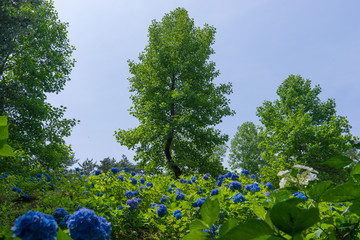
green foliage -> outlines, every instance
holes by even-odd
[[[349,173],[344,169],[339,170],[323,164],[328,159],[335,156],[341,155],[351,149],[351,142],[354,138],[349,131],[351,127],[345,117],[336,115],[334,100],[321,101],[318,96],[322,92],[319,84],[312,89],[310,80],[305,80],[300,76],[290,75],[279,87],[277,91],[279,98],[273,102],[265,101],[262,106],[257,108],[257,115],[264,127],[259,136],[261,139],[259,146],[262,150],[261,157],[266,160],[269,166],[263,167],[261,173],[269,179],[275,179],[276,171],[283,170],[288,168],[298,163],[309,166],[320,172],[319,179],[331,179],[335,181],[344,181]]]
[[[208,60],[215,51],[210,47],[214,42],[215,28],[206,24],[203,28],[195,27],[193,19],[189,18],[187,10],[178,8],[164,16],[161,22],[153,21],[149,28],[149,43],[139,57],[139,62],[129,61],[130,72],[134,76],[129,78],[131,95],[133,105],[130,109],[130,114],[140,121],[139,127],[127,130],[120,130],[115,133],[117,141],[131,149],[136,151],[135,161],[140,160],[140,166],[154,173],[160,172],[164,169],[172,170],[177,178],[185,171],[189,174],[196,171],[205,172],[204,168],[212,165],[211,169],[222,169],[220,161],[208,162],[216,146],[224,144],[229,137],[213,127],[220,122],[223,117],[235,114],[229,107],[229,100],[224,96],[232,93],[231,84],[224,84],[214,85],[213,80],[220,74],[215,68],[215,63]]]
[[[41,0],[31,1],[27,0],[17,1],[4,0],[1,4],[0,13],[1,22],[0,37],[1,44],[0,51],[0,115],[7,115],[9,124],[9,144],[16,150],[17,158],[11,160],[20,168],[26,165],[36,165],[40,164],[48,168],[60,167],[62,163],[70,157],[71,149],[65,145],[63,138],[69,136],[72,127],[76,125],[76,120],[63,118],[66,108],[62,106],[58,108],[52,106],[46,102],[47,94],[60,92],[69,79],[69,75],[74,63],[71,55],[74,49],[69,43],[67,36],[67,24],[60,22],[51,1]],[[7,163],[10,159],[1,157],[0,163],[5,169],[9,167]]]
[[[7,143],[8,138],[9,136],[8,132],[7,117],[5,116],[0,116],[0,156],[7,157],[14,156],[13,150]]]
[[[239,126],[238,125],[237,131],[234,137],[231,141],[231,145],[229,157],[229,162],[230,166],[234,169],[238,168],[247,169],[251,174],[259,175],[259,169],[267,163],[260,157],[261,151],[258,146],[260,142],[260,138],[258,136],[258,132],[257,128],[254,123],[250,122],[246,122]]]
[[[96,170],[97,166],[97,165],[94,161],[93,163],[93,159],[86,159],[83,163],[79,163],[79,165],[85,176],[90,176],[90,174]]]

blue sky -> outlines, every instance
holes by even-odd
[[[213,47],[216,53],[211,58],[216,64],[221,74],[216,80],[217,83],[231,82],[233,86],[233,94],[229,96],[232,108],[236,111],[236,116],[224,118],[218,128],[232,138],[238,126],[248,120],[259,124],[255,109],[266,100],[275,100],[277,87],[291,74],[299,75],[312,81],[312,87],[318,84],[322,87],[321,99],[334,98],[338,115],[346,116],[352,128],[352,135],[360,136],[360,26],[360,0],[339,1],[329,0],[303,0],[299,1],[277,0],[246,0],[238,1],[188,0],[184,1],[166,0],[101,0],[53,0],[61,21],[70,23],[68,28],[70,43],[77,48],[73,55],[77,62],[72,72],[70,81],[59,95],[50,95],[47,100],[55,106],[63,105],[67,107],[66,117],[81,120],[80,124],[73,129],[72,136],[66,139],[67,143],[71,144],[76,156],[81,162],[88,158],[99,161],[106,157],[113,157],[119,161],[123,153],[132,159],[134,153],[116,142],[114,135],[115,130],[137,127],[138,121],[129,115],[128,109],[131,105],[128,79],[129,75],[127,59],[136,60],[147,43],[148,27],[153,19],[160,21],[163,15],[178,7],[184,7],[197,26],[202,26],[206,23],[215,27],[217,31]]]

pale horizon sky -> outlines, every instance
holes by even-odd
[[[213,47],[216,53],[210,59],[215,62],[221,74],[214,83],[232,82],[233,86],[233,94],[229,96],[232,109],[236,111],[236,116],[224,118],[222,123],[216,127],[228,135],[231,140],[238,126],[249,120],[260,125],[255,110],[266,100],[274,101],[277,97],[276,92],[278,87],[290,74],[299,75],[312,81],[312,87],[318,84],[322,87],[321,100],[335,98],[337,114],[346,117],[352,127],[351,133],[356,136],[360,136],[360,81],[359,77],[360,55],[360,13],[360,1],[354,0],[345,1],[325,0],[314,1],[310,0],[294,1],[276,0],[210,1],[143,0],[139,1],[111,0],[53,0],[61,22],[69,22],[69,42],[77,48],[72,57],[77,61],[71,75],[71,81],[67,83],[64,90],[57,95],[49,95],[48,100],[54,106],[63,105],[67,107],[66,117],[81,120],[80,124],[73,128],[71,137],[66,139],[67,144],[71,144],[76,157],[82,162],[88,158],[98,162],[107,157],[120,160],[123,153],[132,160],[134,153],[115,141],[114,132],[120,128],[125,129],[136,127],[138,123],[127,111],[131,106],[128,77],[130,77],[127,59],[138,61],[137,57],[147,44],[148,27],[153,19],[160,21],[163,16],[178,7],[184,7],[194,19],[196,26],[202,26],[206,23],[215,27],[217,31]]]

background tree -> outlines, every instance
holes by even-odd
[[[105,159],[104,157],[104,159],[100,161],[100,166],[99,164],[98,169],[100,169],[103,173],[107,173],[110,169],[116,167],[117,163],[115,158],[106,157]]]
[[[231,139],[231,144],[229,158],[229,165],[234,169],[238,168],[245,169],[249,170],[250,173],[258,176],[260,175],[259,170],[262,166],[266,165],[266,161],[260,158],[261,150],[258,146],[260,142],[260,139],[258,135],[258,130],[255,124],[251,122],[246,122],[239,126],[238,125],[237,131],[232,140]]]
[[[279,87],[277,91],[278,99],[272,102],[266,100],[261,107],[257,107],[257,115],[265,128],[259,134],[261,140],[260,147],[263,151],[261,156],[270,166],[262,168],[262,174],[268,176],[272,174],[273,178],[278,171],[286,169],[297,163],[303,164],[311,167],[320,172],[319,179],[332,179],[336,181],[342,181],[346,180],[346,174],[345,170],[337,170],[321,163],[334,156],[341,155],[352,148],[351,142],[354,138],[349,132],[351,127],[345,117],[336,115],[334,98],[326,101],[321,101],[318,96],[321,92],[321,87],[318,85],[311,89],[311,80],[305,80],[300,76],[290,75]]]
[[[120,171],[121,170],[125,167],[128,167],[129,169],[129,171],[134,171],[138,174],[143,174],[143,169],[139,168],[136,164],[131,163],[128,158],[125,154],[122,154],[122,157],[120,161],[116,163],[116,167],[118,167]]]
[[[153,21],[149,28],[149,43],[139,57],[139,64],[129,60],[130,73],[134,76],[129,78],[131,95],[133,105],[130,109],[130,114],[137,118],[140,123],[138,127],[127,130],[120,130],[115,133],[118,143],[136,151],[134,161],[140,161],[140,165],[153,172],[161,172],[164,168],[172,171],[177,179],[184,170],[204,172],[203,166],[213,163],[208,160],[216,146],[223,144],[228,140],[228,136],[213,127],[221,121],[222,117],[235,114],[229,107],[229,100],[224,96],[232,92],[231,84],[224,84],[214,85],[213,80],[220,74],[215,68],[215,63],[208,60],[215,51],[210,47],[214,42],[215,28],[206,24],[203,28],[195,27],[193,19],[190,19],[186,10],[182,8],[178,8],[163,17],[161,22]]]
[[[95,171],[98,166],[97,165],[93,160],[94,159],[89,159],[87,158],[83,163],[79,163],[79,165],[84,174],[84,175],[88,176],[92,175],[90,174]]]
[[[65,145],[63,138],[69,136],[71,129],[77,122],[73,119],[67,119],[63,118],[66,107],[56,108],[46,102],[47,94],[52,93],[59,93],[69,79],[69,75],[74,63],[71,55],[74,49],[67,38],[67,25],[59,20],[52,2],[41,0],[21,0],[15,1],[3,0],[0,7],[0,55],[0,115],[7,115],[9,124],[9,142],[24,162],[17,163],[20,167],[26,164],[35,165],[40,164],[44,167],[49,168],[61,167],[61,163],[69,159],[71,152],[70,147]],[[0,165],[5,166],[8,158],[0,158]],[[14,159],[10,160],[14,163]]]

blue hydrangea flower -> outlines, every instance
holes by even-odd
[[[234,181],[235,182],[231,182],[229,186],[230,189],[233,190],[238,189],[239,191],[242,187],[242,184],[240,182]]]
[[[121,175],[117,177],[119,180],[124,181],[124,179],[122,175]]]
[[[123,169],[125,172],[129,172],[129,168],[128,167],[124,167]]]
[[[143,184],[145,183],[145,179],[143,177],[140,179],[140,183]]]
[[[84,208],[82,206],[78,206],[76,210],[77,211],[81,209],[82,208]]]
[[[192,185],[192,181],[190,180],[186,181],[189,182],[187,183]]]
[[[200,187],[198,187],[199,189],[200,190],[196,193],[200,195],[203,191],[204,190]]]
[[[99,169],[95,171],[95,174],[96,176],[101,174],[101,169],[100,171]]]
[[[126,190],[125,195],[128,199],[131,199],[134,195],[135,194],[131,191],[127,191]]]
[[[68,215],[68,212],[63,208],[58,208],[54,211],[53,216],[55,219],[57,223],[61,222],[63,218],[67,215]]]
[[[68,220],[69,219],[71,215],[66,215],[61,222],[60,221],[59,227],[63,229],[67,228]]]
[[[76,172],[79,172],[79,168],[77,167],[75,168]]]
[[[5,178],[9,177],[8,176],[8,174],[4,173],[3,176]]]
[[[119,171],[120,170],[116,167],[112,168],[111,167],[111,171],[114,173],[112,174],[117,174]]]
[[[172,192],[173,191],[171,187],[169,187],[167,191],[170,192]]]
[[[191,181],[194,182],[196,182],[197,178],[196,180],[196,177],[191,177]]]
[[[143,192],[144,187],[145,188],[147,187],[143,185],[139,188],[141,192],[142,190]]]
[[[121,206],[116,210],[120,210],[125,209],[123,208],[125,207]]]
[[[292,196],[302,199],[306,201],[308,199],[307,196],[306,197],[303,193],[297,192],[292,195]]]
[[[170,198],[168,196],[164,195],[162,195],[160,202],[161,204],[169,202]]]
[[[179,210],[175,210],[173,214],[174,217],[178,220],[182,218],[182,214],[180,210],[178,209]]]
[[[223,181],[222,180],[218,180],[217,182],[217,186],[220,187],[222,186]]]
[[[178,192],[176,198],[176,200],[185,200],[185,194],[184,194],[180,192]]]
[[[186,180],[182,178],[178,181],[181,183],[186,183]]]
[[[134,176],[136,175],[136,172],[132,171],[131,170],[131,175]]]
[[[160,204],[162,205],[158,205],[157,211],[157,215],[160,217],[164,217],[166,214],[167,209],[166,205]]]
[[[171,185],[172,188],[176,188],[175,184],[173,182]]]
[[[49,182],[51,181],[51,177],[47,174],[44,174],[47,179],[48,183]]]
[[[234,202],[234,203],[243,202],[246,200],[244,196],[240,193],[238,193],[240,192],[236,193],[236,195],[232,198]]]
[[[239,179],[239,176],[236,174],[232,174],[231,176],[231,180],[235,180]]]
[[[84,175],[84,172],[82,171],[79,173],[82,175]]]
[[[209,181],[209,176],[208,175],[204,175],[203,178],[203,179],[207,181],[208,179]]]
[[[145,185],[148,187],[152,188],[153,187],[153,183],[149,182]]]
[[[126,204],[129,205],[129,209],[132,211],[136,210],[137,207],[139,203],[137,199],[135,198],[131,200],[127,200]]]
[[[224,178],[229,178],[233,175],[232,174],[230,171],[224,175]]]
[[[249,171],[245,169],[244,168],[241,172],[241,174],[245,175],[243,176],[248,176],[249,175]]]
[[[211,196],[214,196],[219,194],[219,189],[213,189],[211,192]]]
[[[133,178],[129,178],[131,179],[131,183],[134,185],[138,184],[137,183],[137,179]]]
[[[141,193],[137,190],[135,191],[134,192],[134,196],[137,196]]]
[[[250,191],[253,185],[252,184],[248,184],[245,186],[245,190]]]
[[[265,192],[264,195],[269,196],[272,194],[269,192]]]
[[[158,205],[156,203],[152,203],[151,207],[149,208],[154,209],[155,207],[156,206]]]
[[[12,191],[17,192],[18,189],[15,185],[12,189]]]
[[[55,240],[57,233],[57,224],[55,220],[52,216],[35,211],[30,211],[15,220],[14,227],[10,228],[13,232],[13,237],[18,237],[24,240]]]
[[[95,214],[93,210],[85,209],[87,208],[83,208],[71,215],[68,221],[68,226],[70,237],[75,240],[86,240],[84,239],[93,240],[97,240],[101,239],[106,240],[110,240],[110,236],[111,228],[110,223],[107,222],[103,217],[99,217]]]
[[[269,189],[267,190],[271,190],[273,187],[273,186],[271,182],[268,182],[266,185],[266,187]]]
[[[201,207],[205,201],[205,197],[204,197],[197,199],[195,203],[192,204],[193,207]]]
[[[138,202],[139,205],[142,201],[142,199],[138,198],[133,198],[136,199]]]
[[[253,174],[249,177],[253,180],[255,179],[255,175]]]
[[[37,175],[37,178],[41,178],[42,176],[41,172],[40,174],[39,172]]]
[[[252,191],[259,192],[261,190],[258,184],[259,183],[255,183],[253,184],[252,185],[252,186],[250,190]]]

